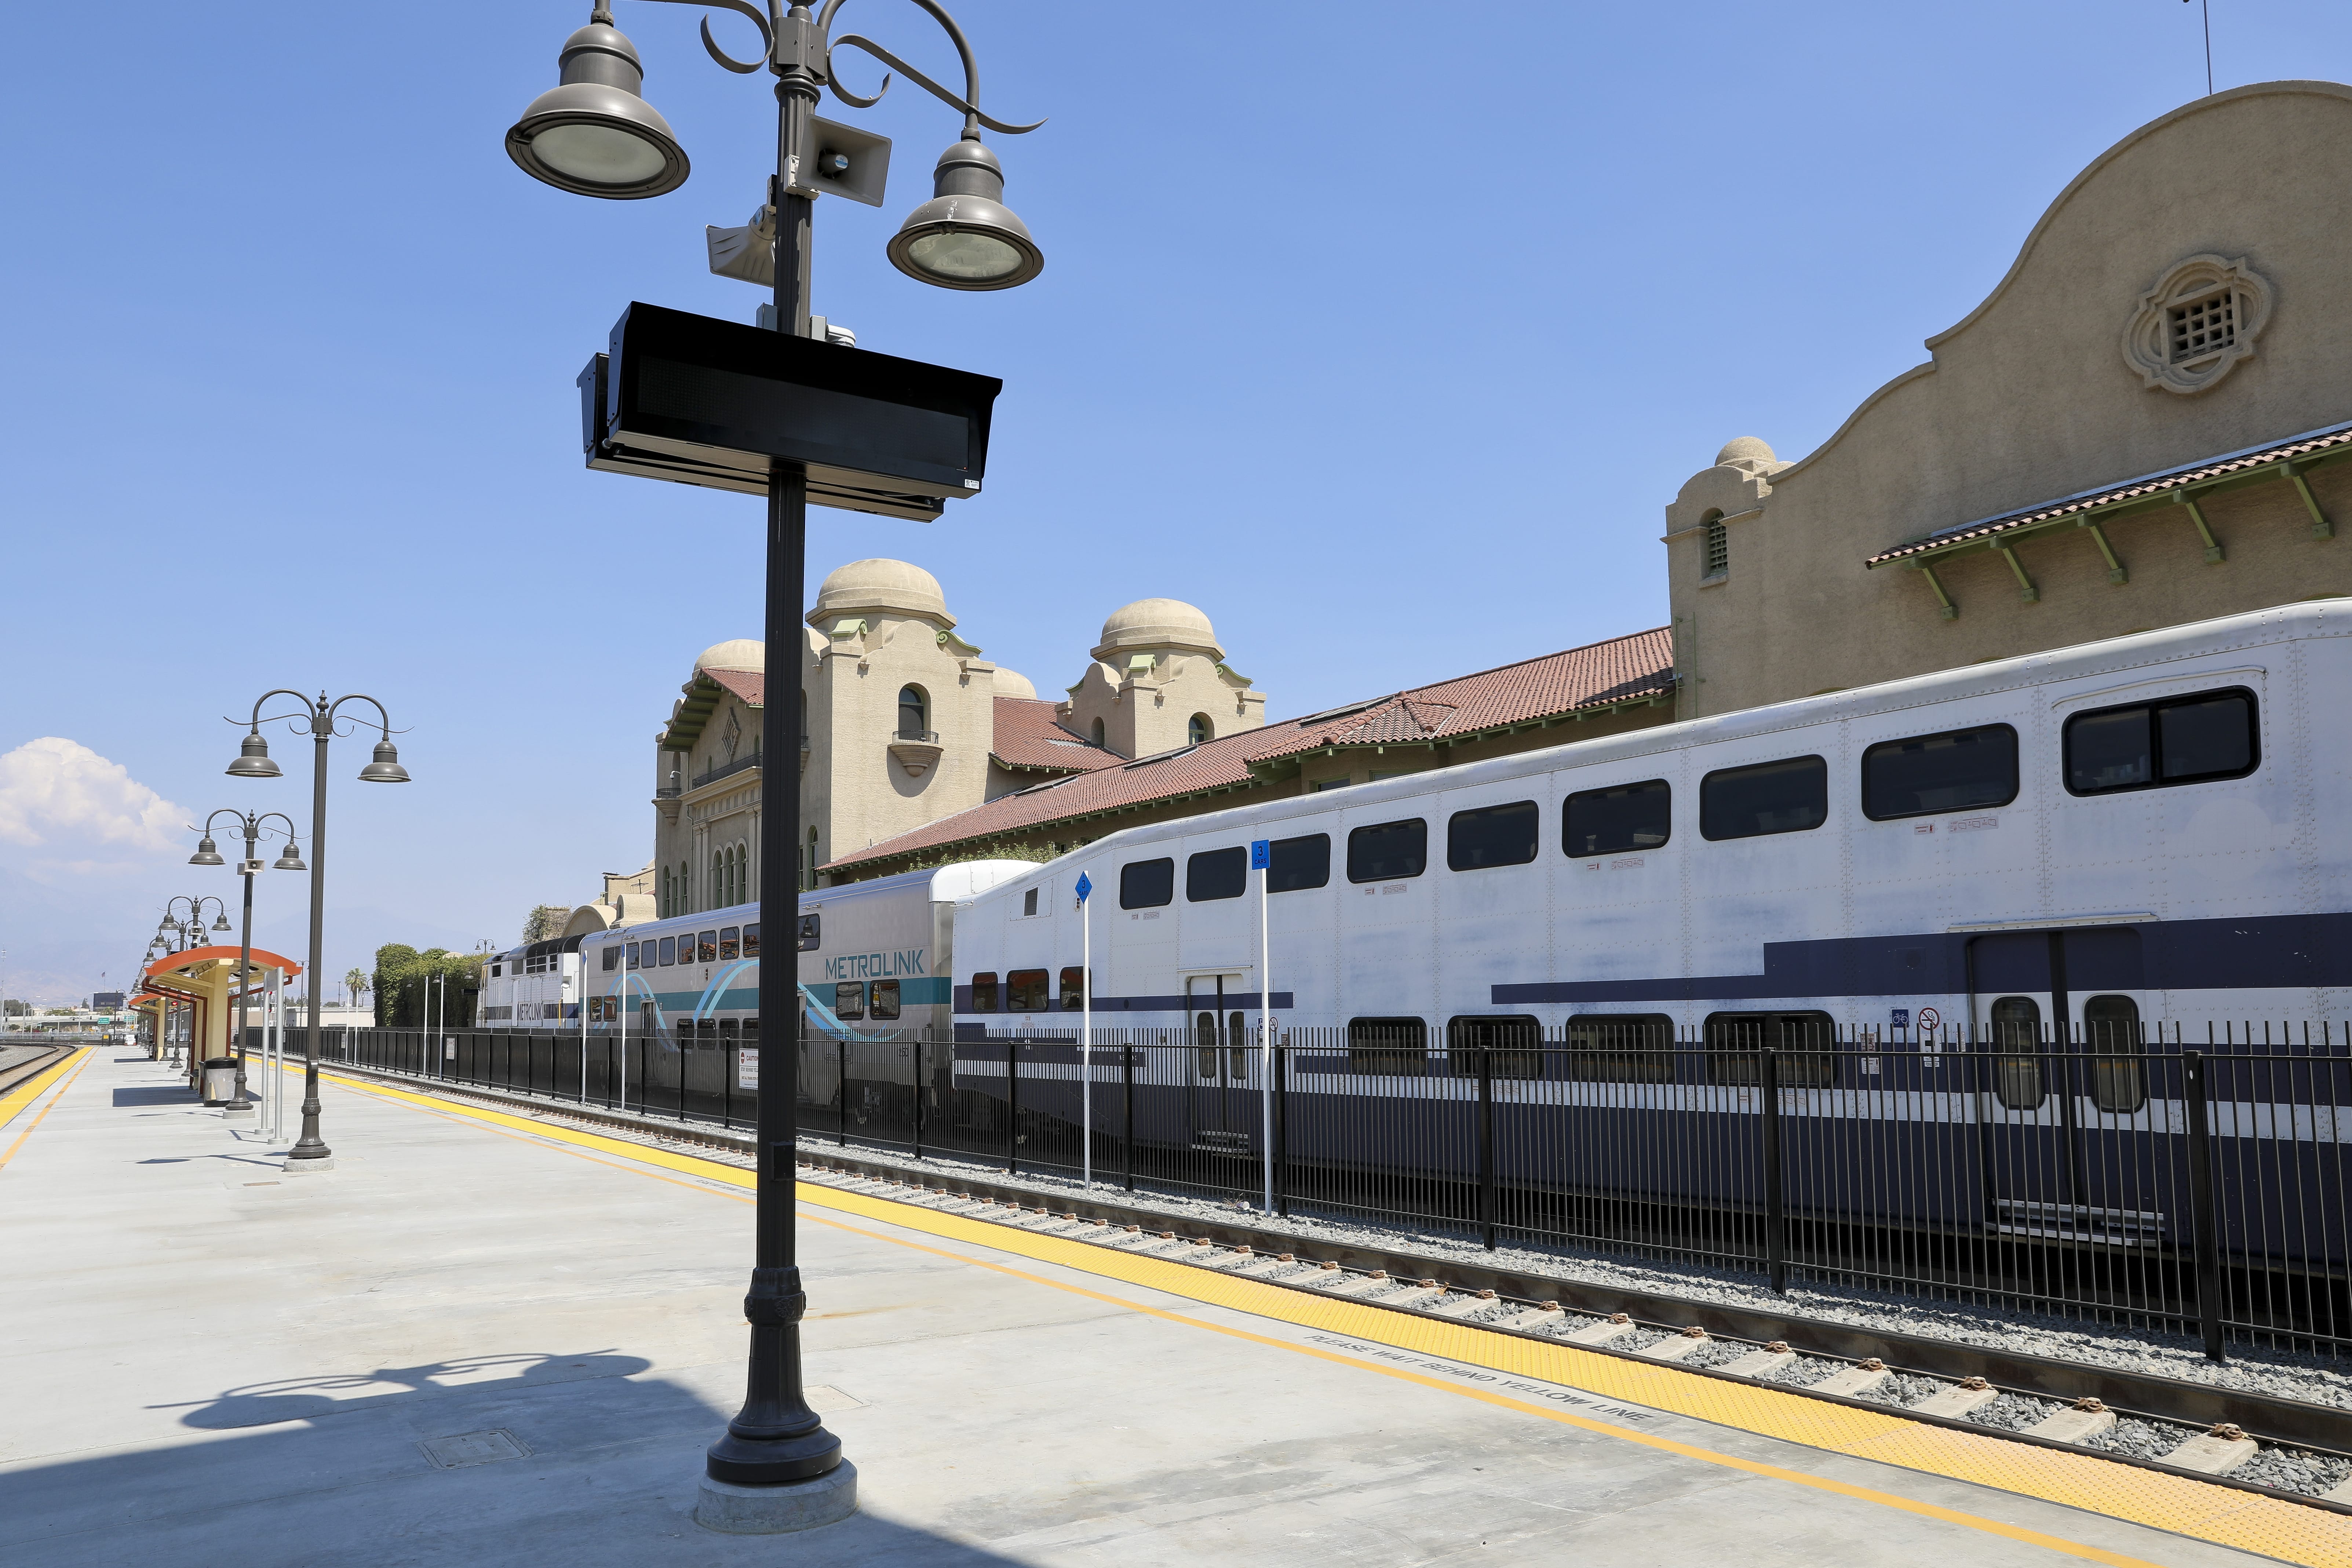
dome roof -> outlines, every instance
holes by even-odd
[[[696,658],[696,670],[715,669],[764,672],[764,642],[753,639],[732,639],[711,646]]]
[[[1775,465],[1777,459],[1772,448],[1761,439],[1754,437],[1739,437],[1726,444],[1716,457],[1716,466],[1737,466],[1752,469]]]
[[[1025,677],[1000,666],[993,675],[993,695],[1034,700],[1037,695],[1034,683]]]
[[[1116,612],[1103,624],[1100,645],[1093,652],[1097,658],[1106,658],[1116,650],[1126,648],[1175,647],[1201,651],[1220,658],[1224,655],[1208,618],[1196,605],[1168,598],[1148,598],[1129,604]]]
[[[814,626],[843,613],[859,610],[892,610],[926,616],[951,626],[955,619],[948,614],[940,584],[930,574],[909,563],[877,557],[846,563],[826,575],[819,588],[815,607],[807,617]]]

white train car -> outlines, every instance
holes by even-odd
[[[477,1026],[485,1029],[556,1029],[578,1024],[582,998],[581,937],[548,939],[520,946],[496,956],[485,967],[477,1013]]]
[[[2081,1035],[2170,1020],[2343,1016],[2352,1003],[2352,731],[2337,721],[2352,679],[2352,604],[2336,600],[2232,616],[1118,833],[979,893],[956,912],[954,1022],[959,1037],[1075,1026],[1077,1005],[1082,942],[1074,882],[1090,877],[1096,1026],[1199,1029],[1255,1024],[1263,989],[1258,877],[1245,868],[1251,840],[1274,842],[1267,915],[1277,1024],[1376,1028],[1391,1040],[1484,1026],[1667,1027],[1681,1033],[1804,1024],[1935,1045],[2003,1027]]]

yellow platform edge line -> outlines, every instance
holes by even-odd
[[[0,1127],[4,1127],[56,1082],[58,1077],[88,1055],[91,1047],[82,1047],[44,1068],[0,1100]]]
[[[71,1069],[58,1090],[0,1154],[0,1169],[5,1169],[64,1096],[66,1091],[91,1059],[90,1050],[86,1047],[76,1051],[37,1076],[37,1087],[28,1085],[36,1098],[57,1074]],[[4,1131],[29,1100],[20,1100],[17,1094],[12,1094],[7,1101],[0,1105],[0,1131]]]
[[[950,1215],[918,1205],[802,1183],[796,1195],[806,1204],[1304,1327],[1554,1384],[1817,1449],[1992,1488],[2312,1568],[2352,1568],[2352,1519],[2285,1501],[2116,1463],[2092,1453],[2070,1453],[1920,1423],[1905,1417],[1607,1355],[1215,1273],[1191,1266]],[[749,1190],[755,1184],[746,1168],[332,1073],[347,1088]],[[1754,1463],[1475,1390],[1417,1379],[1615,1436],[1750,1469]],[[1773,1474],[1944,1517],[1934,1506],[1762,1466]],[[2134,1561],[2026,1531],[2018,1537],[2101,1562]],[[1955,1513],[1949,1517],[2007,1535],[2014,1528]]]

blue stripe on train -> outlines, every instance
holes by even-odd
[[[1758,974],[1496,984],[1489,992],[1493,1005],[1709,1001],[1964,994],[1968,991],[1967,950],[1971,941],[2039,933],[2024,931],[1932,933],[1762,944],[1764,971]],[[2069,956],[2070,990],[2158,988],[2175,990],[2304,988],[2352,985],[2352,913],[2330,913],[2135,923],[2112,927],[2071,929],[2131,931],[2139,937],[2136,953],[2126,947]]]

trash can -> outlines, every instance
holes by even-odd
[[[205,1058],[203,1067],[203,1103],[207,1106],[226,1106],[235,1099],[235,1084],[236,1062],[234,1058]]]

